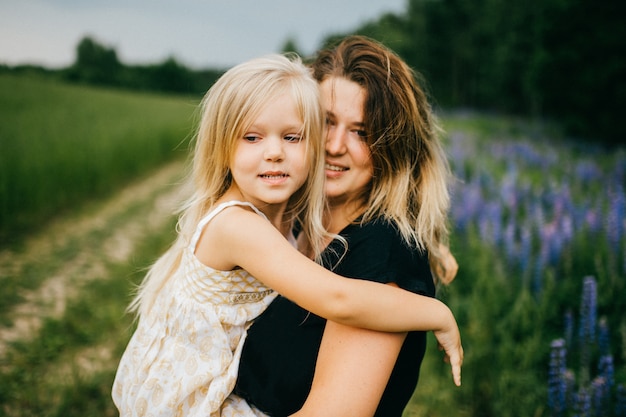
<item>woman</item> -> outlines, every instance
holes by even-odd
[[[443,248],[447,242],[446,220],[449,201],[447,185],[449,169],[437,135],[438,129],[426,97],[408,66],[395,54],[377,42],[355,35],[345,39],[335,49],[322,51],[312,65],[314,76],[320,84],[323,105],[327,113],[326,176],[325,192],[330,203],[324,222],[329,232],[342,235],[349,245],[346,253],[337,241],[331,242],[325,253],[325,266],[340,275],[376,280],[434,298],[436,280],[449,281],[456,271],[456,263]],[[293,414],[335,416],[400,416],[415,389],[426,344],[426,332],[385,333],[355,328],[326,321],[302,309],[285,298],[279,297],[249,330],[242,355],[235,393],[266,414],[280,416]],[[447,275],[440,266],[448,261],[453,271]],[[299,247],[306,251],[307,243],[300,238]]]

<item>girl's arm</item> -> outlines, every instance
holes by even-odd
[[[240,207],[233,207],[223,211],[207,226],[195,252],[201,261],[215,268],[225,270],[238,266],[244,269],[268,286],[306,309],[326,319],[350,326],[390,332],[403,332],[413,330],[434,331],[441,345],[449,356],[456,382],[460,383],[460,370],[463,354],[456,320],[447,306],[437,299],[422,296],[400,289],[374,282],[344,278],[332,273],[300,253],[269,223],[256,214]]]

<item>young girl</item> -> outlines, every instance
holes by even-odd
[[[345,324],[385,331],[433,330],[450,358],[455,379],[460,378],[462,351],[458,329],[450,310],[439,301],[376,283],[346,279],[333,274],[298,252],[293,245],[292,227],[297,220],[316,255],[329,238],[322,225],[324,175],[322,117],[317,85],[301,62],[280,56],[270,56],[238,65],[223,75],[209,91],[202,104],[202,114],[194,156],[193,177],[195,191],[180,217],[178,239],[150,270],[130,308],[139,314],[138,326],[121,360],[113,387],[113,399],[122,416],[172,416],[219,415],[219,407],[234,387],[240,355],[247,328],[275,297],[273,289],[318,315]]]

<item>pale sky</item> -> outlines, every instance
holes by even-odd
[[[0,0],[0,63],[12,65],[29,63],[54,68],[65,67],[74,62],[76,46],[84,36],[89,35],[102,45],[115,49],[120,60],[126,64],[148,64],[159,63],[171,56],[181,63],[193,68],[228,67],[251,58],[273,52],[279,52],[287,38],[292,37],[303,54],[311,54],[319,47],[325,35],[352,31],[365,21],[374,20],[385,12],[404,13],[407,0],[118,0]]]

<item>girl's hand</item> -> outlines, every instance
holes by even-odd
[[[448,328],[441,330],[433,331],[434,334],[438,342],[439,350],[443,350],[445,354],[444,361],[451,365],[453,379],[456,386],[461,386],[461,369],[464,353],[461,343],[460,334],[456,321],[453,321]]]

